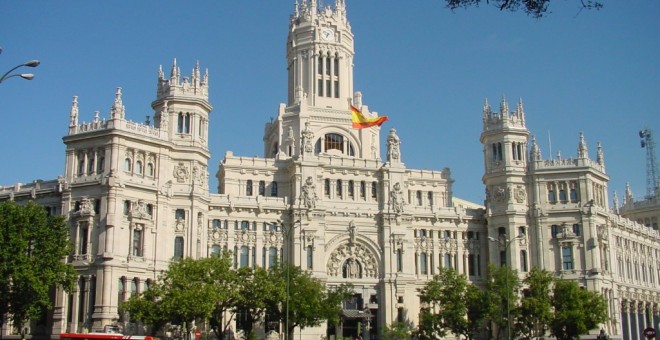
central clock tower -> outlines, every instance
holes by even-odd
[[[347,109],[348,101],[353,95],[353,77],[354,37],[347,19],[345,0],[336,0],[334,10],[329,6],[318,9],[316,0],[309,0],[296,5],[295,11],[291,18],[287,43],[288,87],[288,106],[295,105],[302,102],[307,105],[335,109]]]

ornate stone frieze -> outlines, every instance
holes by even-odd
[[[331,254],[327,264],[327,274],[334,277],[339,276],[356,279],[363,278],[377,278],[378,274],[378,266],[375,256],[365,247],[362,244],[358,243],[353,245],[347,244],[343,244],[336,248]]]

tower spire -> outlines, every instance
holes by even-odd
[[[500,105],[500,111],[501,119],[504,120],[508,119],[509,117],[509,109],[508,104],[506,100],[506,98],[503,94],[502,99]]]
[[[580,132],[579,136],[579,140],[577,156],[579,159],[582,158],[588,158],[588,151],[583,132]]]
[[[78,125],[78,117],[79,113],[78,102],[78,96],[73,96],[73,98],[70,113],[70,127],[73,127]]]
[[[599,165],[604,166],[604,156],[602,146],[600,142],[598,142],[597,145],[597,162]]]
[[[178,67],[176,58],[174,58],[170,76],[170,80],[172,80],[176,82],[176,84],[178,84],[180,77],[180,72]]]

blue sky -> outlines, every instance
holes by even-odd
[[[501,12],[489,5],[453,12],[445,8],[443,0],[389,1],[347,0],[348,14],[356,39],[355,88],[363,93],[363,103],[388,118],[381,137],[383,143],[388,129],[394,127],[402,141],[402,159],[410,169],[452,169],[455,196],[478,202],[483,202],[483,155],[479,141],[483,100],[487,98],[495,109],[504,94],[512,107],[519,98],[524,100],[528,128],[537,136],[544,158],[550,157],[549,135],[553,154],[560,150],[563,157],[575,157],[580,130],[584,132],[591,157],[595,159],[597,140],[603,143],[611,194],[615,189],[621,198],[627,180],[638,199],[646,192],[645,150],[640,148],[638,131],[645,127],[653,129],[660,143],[660,0],[605,1],[602,11],[579,11],[578,0],[553,1],[549,17],[537,21],[520,13]],[[1,73],[29,59],[38,59],[43,63],[34,70],[35,80],[12,79],[0,85],[0,115],[2,119],[0,185],[54,178],[64,173],[64,146],[61,139],[66,133],[72,96],[79,95],[80,121],[90,121],[97,110],[108,118],[116,87],[121,85],[128,119],[144,121],[146,115],[154,115],[149,105],[155,98],[158,65],[168,72],[174,57],[186,76],[197,61],[210,72],[210,100],[215,107],[211,115],[210,144],[213,155],[208,169],[213,177],[226,150],[232,150],[236,155],[261,156],[263,125],[276,115],[278,104],[286,101],[285,39],[294,0],[190,1],[141,0],[91,1],[32,1],[0,0]],[[217,180],[211,180],[211,192],[217,192]]]

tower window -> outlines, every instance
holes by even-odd
[[[334,82],[334,96],[335,98],[339,98],[339,82],[340,81],[336,80]]]
[[[327,79],[329,80],[326,80],[326,97],[331,97],[331,80]]]
[[[141,174],[142,174],[143,170],[143,166],[142,161],[138,160],[136,163],[136,173]]]
[[[354,198],[354,182],[353,180],[349,180],[348,185],[348,194],[350,198]]]
[[[259,192],[259,196],[265,196],[265,181],[259,181],[259,186],[258,188]]]
[[[326,61],[325,66],[325,73],[326,75],[330,75],[331,73],[331,59],[329,58],[325,58]]]
[[[132,163],[130,158],[126,158],[124,161],[124,171],[129,172],[133,171],[132,170]]]
[[[146,168],[146,172],[147,176],[153,177],[154,175],[154,167],[153,163],[148,163]]]
[[[372,199],[377,199],[377,184],[376,182],[372,182],[371,189],[371,193]]]
[[[313,269],[313,248],[312,246],[308,246],[306,250],[307,260],[307,269]]]
[[[330,181],[329,179],[325,179],[324,182],[324,193],[326,197],[330,197],[330,190],[331,184],[330,186]]]
[[[365,198],[366,196],[366,183],[365,181],[361,181],[360,184],[360,196],[361,198]]]
[[[247,180],[246,185],[246,195],[248,196],[252,196],[253,190],[253,184],[252,180]]]
[[[318,68],[317,73],[320,75],[324,74],[323,73],[323,57],[321,56],[318,57],[318,61],[317,68]]]
[[[422,191],[416,191],[416,196],[417,204],[418,206],[422,206]]]
[[[339,76],[339,62],[338,57],[337,55],[334,59],[334,74],[335,76]]]
[[[319,79],[317,83],[318,83],[318,95],[322,97],[324,95],[323,88],[323,80],[321,79]]]
[[[341,198],[342,196],[342,180],[338,179],[336,183],[336,193],[337,197]]]
[[[431,191],[430,190],[427,194],[428,198],[429,206],[433,207],[433,192]]]

